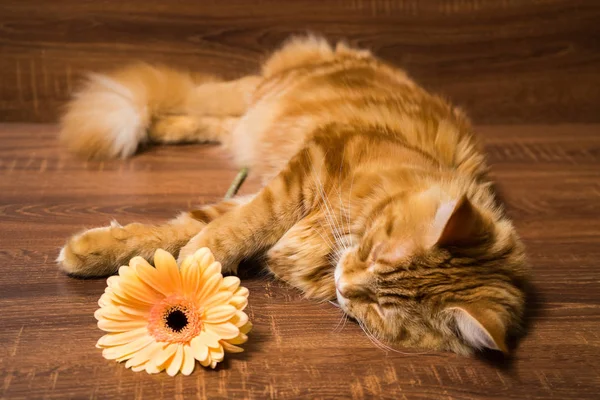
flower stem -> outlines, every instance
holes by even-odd
[[[248,174],[248,169],[249,168],[245,167],[239,171],[224,197],[225,199],[229,199],[236,195],[239,189],[245,180]]]

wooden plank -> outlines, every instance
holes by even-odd
[[[354,44],[370,48],[381,57],[405,68],[422,84],[449,97],[466,108],[478,123],[569,122],[600,122],[600,40],[600,2],[587,0],[404,0],[400,1],[382,0],[296,0],[292,1],[268,0],[189,1],[133,0],[99,2],[92,0],[3,0],[0,7],[0,121],[55,121],[59,111],[84,72],[111,69],[134,60],[165,63],[180,67],[213,72],[232,77],[257,70],[261,59],[290,35],[310,31],[321,33],[335,40],[343,38]]]
[[[72,158],[56,146],[56,127],[47,125],[0,125],[0,352],[0,399],[126,398],[147,399],[199,398],[300,399],[350,398],[425,399],[595,399],[600,391],[600,234],[598,228],[600,196],[600,125],[526,126],[478,126],[488,150],[494,177],[527,247],[537,292],[532,304],[531,329],[510,361],[481,358],[464,358],[444,353],[385,353],[373,346],[354,322],[344,323],[336,307],[303,300],[297,291],[262,274],[244,272],[243,281],[251,292],[248,312],[255,325],[244,353],[232,356],[215,371],[198,368],[190,377],[137,374],[101,357],[94,344],[101,335],[92,316],[105,285],[104,280],[75,280],[60,273],[53,260],[67,236],[84,227],[104,225],[113,217],[124,223],[134,221],[159,221],[195,204],[215,201],[223,195],[236,172],[219,146],[189,146],[157,147],[126,161],[86,162]],[[247,193],[257,189],[252,180],[243,189]]]

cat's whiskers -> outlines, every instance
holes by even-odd
[[[325,233],[325,229],[321,223],[319,221],[319,223],[315,230],[323,240],[330,250],[335,250],[335,247],[333,243],[330,239]]]
[[[344,321],[342,327],[340,329],[341,332],[345,327],[345,326],[347,323],[349,319],[348,315],[345,312],[344,315]]]
[[[384,347],[381,346],[379,341],[376,340],[364,325],[363,323],[358,320],[357,319],[358,324],[361,328],[369,340],[377,347],[387,352],[389,350]]]
[[[342,156],[340,162],[340,167],[338,177],[338,187],[337,189],[339,201],[341,225],[343,228],[344,220],[344,216],[348,217],[344,210],[344,205],[342,199],[342,173],[346,147],[344,145]],[[345,248],[351,248],[351,243],[347,235],[349,235],[351,231],[350,230],[349,218],[346,218],[346,226],[343,231],[344,235],[344,239],[345,239],[343,243]]]
[[[335,243],[332,242],[328,235],[323,233],[328,229],[324,227],[320,220],[318,222],[319,224],[316,231],[323,240],[329,247],[329,249],[336,249]],[[324,196],[321,193],[322,189],[322,185],[319,180],[315,177],[314,168],[311,164],[311,173],[312,177],[315,182],[321,198]],[[329,225],[330,224],[326,210],[322,206],[320,201],[318,207],[323,213]],[[307,177],[308,171],[304,171],[305,177]],[[333,233],[335,239],[335,232],[331,232]]]
[[[340,306],[340,305],[333,301],[329,300],[328,302],[337,308],[341,312],[341,316],[340,320],[336,326],[333,330],[333,332],[340,332],[344,328],[346,324],[348,319],[348,315],[347,314]],[[340,327],[341,324],[341,329]]]
[[[340,202],[339,215],[340,213],[340,221],[339,225],[341,230],[340,238],[342,242],[344,249],[347,249],[352,247],[351,235],[351,231],[348,214],[348,211],[345,210],[342,200],[341,184],[340,182],[340,187],[336,189]],[[345,222],[346,226],[343,226]]]
[[[343,228],[343,224],[338,221],[337,215],[334,211],[334,208],[325,193],[325,188],[320,179],[318,174],[316,175],[317,187],[318,187],[320,196],[326,208],[325,213],[333,232],[336,239],[339,244],[345,247],[348,247],[348,244],[342,234],[340,234],[344,232]],[[314,175],[314,163],[311,167]],[[319,173],[323,165],[321,162],[319,171]],[[340,198],[341,200],[341,194],[339,194]],[[341,170],[340,175],[341,177]]]
[[[401,354],[409,354],[395,349],[384,343],[363,324],[361,324],[362,327],[366,334],[371,337],[371,339],[377,343],[378,347],[384,350],[385,351],[393,352]]]
[[[342,311],[342,313],[339,321],[333,330],[333,332],[340,332],[343,328],[345,325],[345,320],[347,319],[347,315]]]
[[[330,202],[326,198],[323,192],[322,197],[326,207],[325,213],[328,218],[330,227],[339,245],[345,248],[347,247],[347,242],[346,244],[345,238],[343,234],[343,229],[334,212]]]
[[[429,351],[421,352],[404,352],[391,347],[383,342],[366,327],[365,324],[358,320],[357,319],[358,324],[370,340],[379,348],[387,352],[392,352],[405,355],[420,355],[429,354]]]
[[[332,229],[332,232],[336,241],[342,245],[345,245],[339,233],[340,230],[338,222],[327,199],[325,194],[324,187],[319,177],[316,173],[313,165],[311,163],[311,168],[314,181],[320,197],[323,203],[319,203],[319,207],[323,212],[328,223]]]
[[[354,179],[356,175],[356,171],[353,171],[351,182],[348,194],[348,203],[346,216],[347,220],[347,224],[349,233],[352,234],[351,225],[352,227],[351,218],[352,220],[351,211],[352,211],[351,204],[351,199],[354,180]]]

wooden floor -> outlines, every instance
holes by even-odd
[[[232,77],[257,72],[261,60],[291,35],[312,32],[324,35],[331,40],[345,40],[354,45],[371,49],[377,56],[404,68],[422,85],[446,96],[467,109],[471,117],[482,123],[520,123],[599,122],[600,86],[600,0],[216,0],[1,0],[0,8],[0,121],[55,122],[60,108],[70,96],[84,73],[107,70],[134,61],[154,62]]]
[[[196,203],[209,203],[222,197],[235,174],[226,155],[216,146],[156,147],[130,160],[95,163],[78,161],[59,149],[55,141],[56,127],[49,125],[0,125],[0,399],[125,398],[129,399],[230,398],[304,398],[473,399],[579,399],[600,397],[600,125],[524,126],[480,126],[502,197],[526,244],[535,277],[536,295],[532,303],[531,329],[511,360],[487,358],[465,358],[443,353],[386,353],[373,346],[355,323],[340,324],[341,314],[334,306],[306,301],[293,289],[266,276],[251,276],[243,280],[251,292],[248,312],[255,325],[245,353],[233,356],[215,371],[198,368],[190,377],[138,374],[103,358],[94,344],[101,335],[92,316],[106,281],[71,279],[59,272],[53,260],[67,236],[85,227],[107,224],[112,217],[123,223],[134,221],[159,221]],[[247,193],[256,187],[251,181],[243,190]]]

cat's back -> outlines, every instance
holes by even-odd
[[[253,94],[249,110],[238,128],[240,130],[238,147],[243,150],[244,164],[254,165],[262,175],[272,175],[278,172],[312,135],[333,124],[343,127],[344,131],[368,135],[372,132],[383,132],[433,157],[443,165],[477,175],[485,171],[484,163],[466,117],[441,97],[430,94],[412,81],[404,72],[373,57],[370,52],[351,48],[341,43],[334,48],[323,39],[309,37],[294,39],[269,58],[263,66],[264,79]]]

